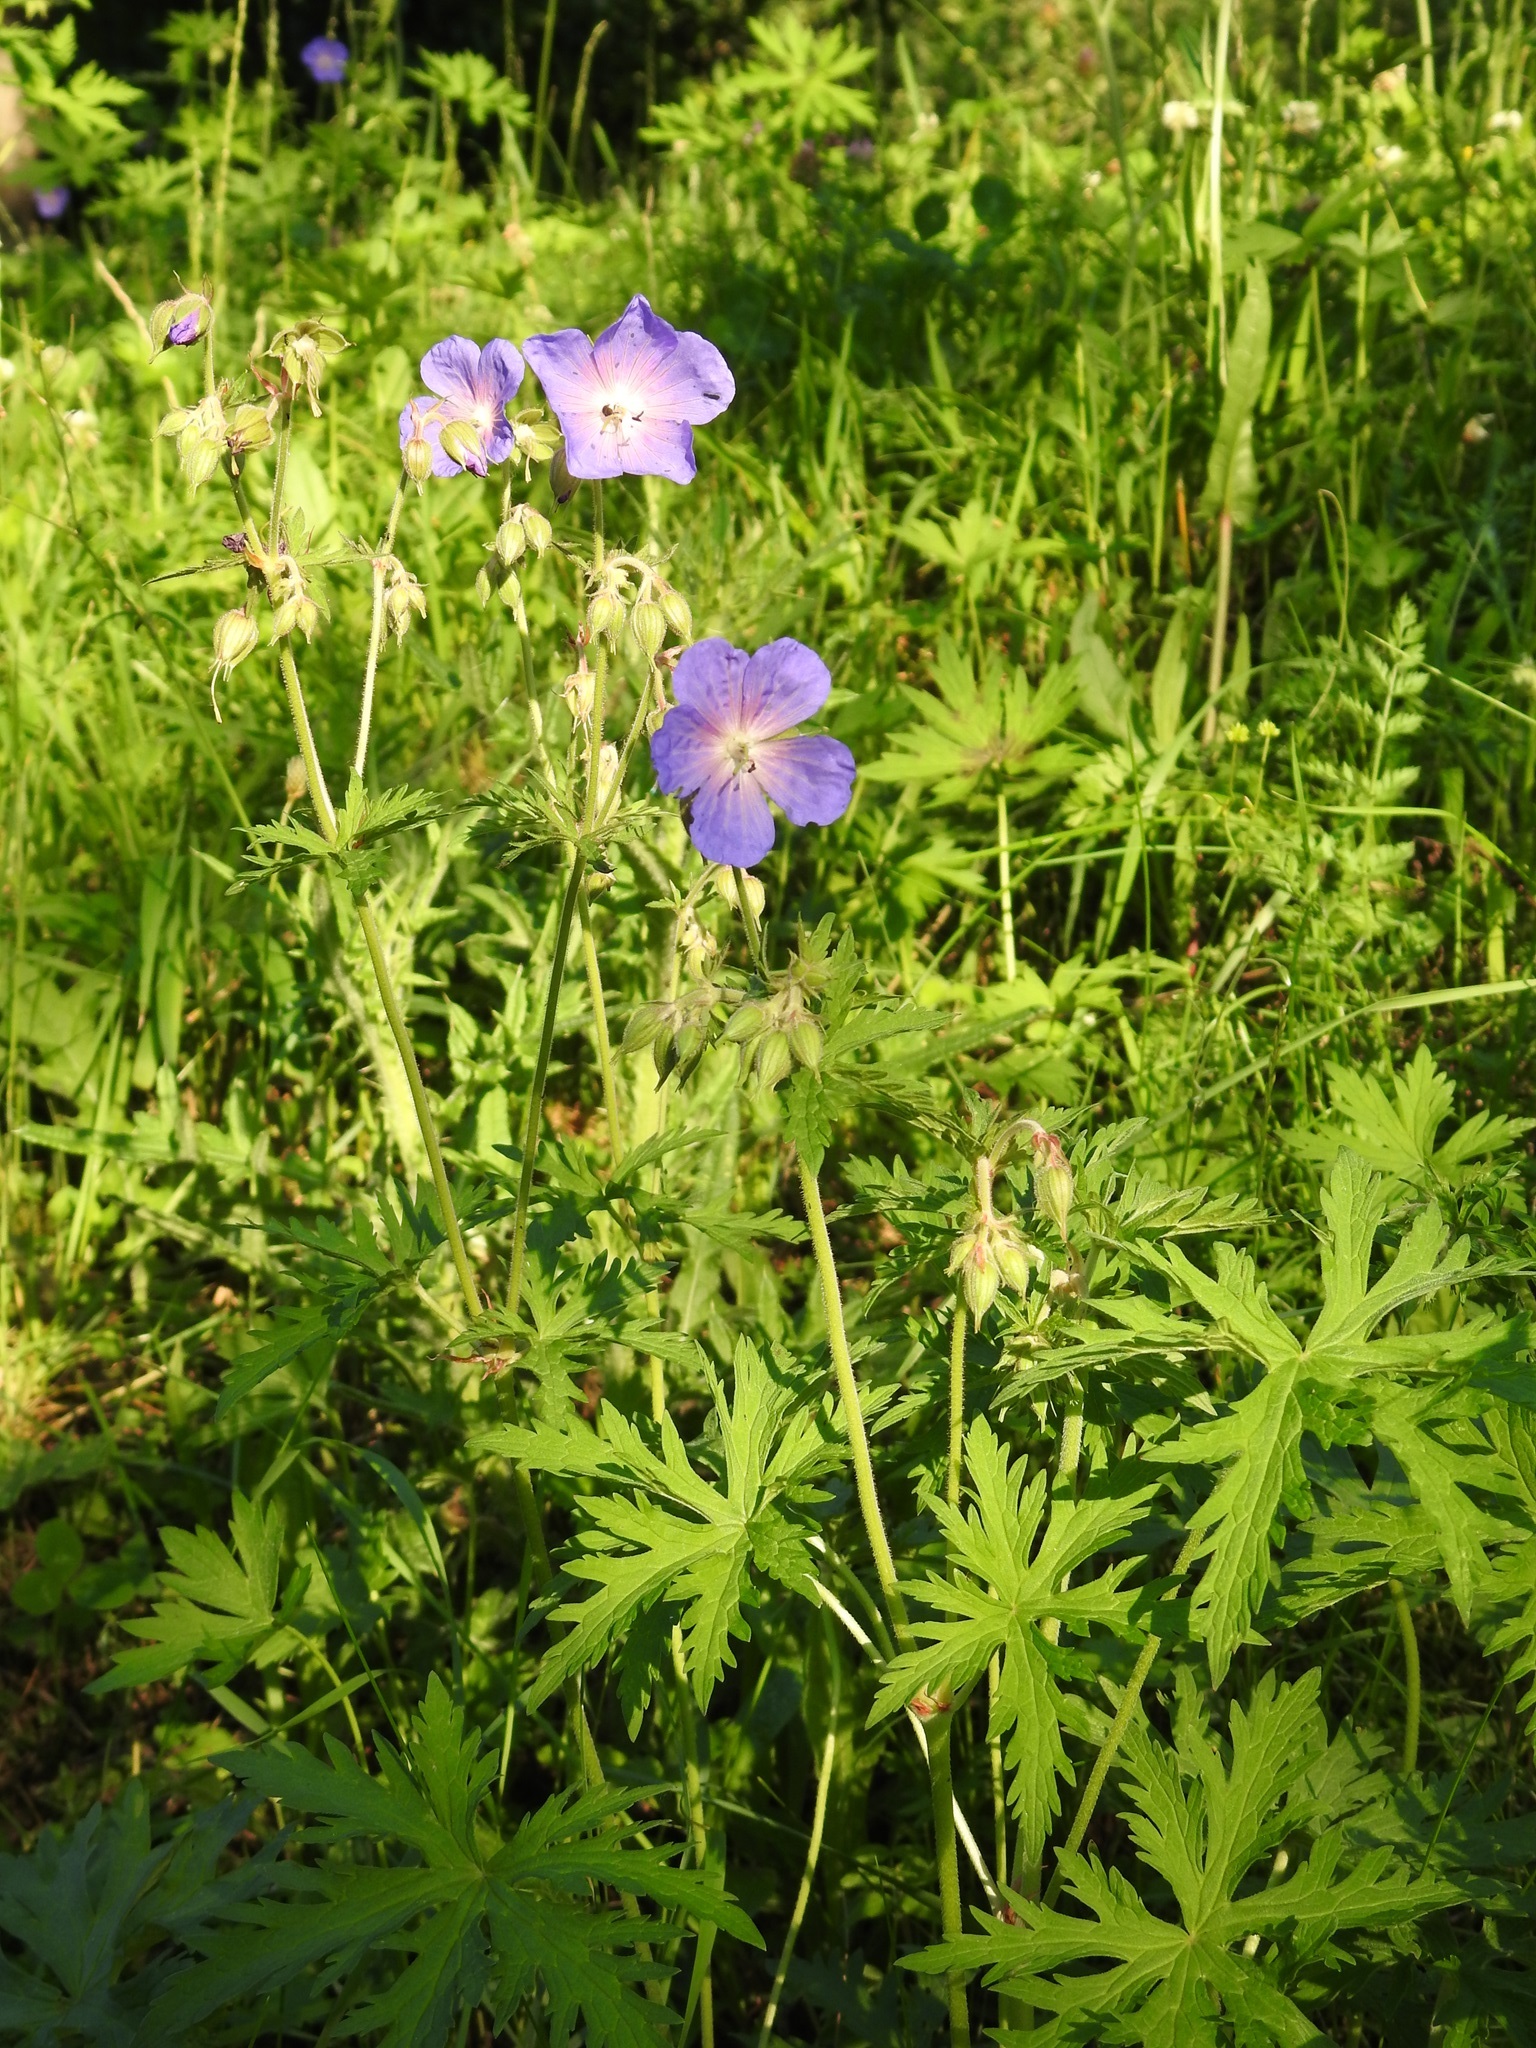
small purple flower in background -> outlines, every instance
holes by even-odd
[[[48,222],[58,221],[68,208],[72,195],[72,187],[62,185],[34,190],[32,197],[34,209],[39,218]]]
[[[643,295],[635,295],[619,319],[592,341],[578,328],[527,338],[523,348],[565,435],[565,462],[573,478],[596,480],[628,475],[657,475],[679,484],[689,484],[697,472],[691,428],[714,420],[736,395],[733,377],[719,350],[697,333],[677,330],[654,313]]]
[[[300,60],[315,82],[321,84],[339,84],[345,81],[349,59],[348,46],[335,37],[327,35],[314,38],[305,44],[300,53]]]
[[[495,338],[482,349],[464,336],[450,336],[430,349],[421,361],[421,375],[432,396],[413,398],[401,412],[399,422],[402,456],[409,441],[424,437],[433,449],[432,474],[449,478],[467,470],[484,477],[488,467],[504,462],[513,451],[514,437],[505,408],[516,397],[524,375],[523,357],[510,341]]]
[[[652,761],[663,793],[692,799],[689,834],[707,861],[746,868],[762,860],[774,845],[775,829],[768,802],[771,798],[795,826],[830,824],[843,815],[850,798],[856,763],[847,746],[830,736],[783,736],[823,706],[830,691],[831,675],[821,658],[793,638],[776,639],[750,656],[718,637],[697,642],[680,657],[674,677],[675,702],[651,740]]]

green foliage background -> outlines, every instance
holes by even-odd
[[[1536,1407],[1529,1315],[1536,719],[1529,37],[1518,0],[1391,11],[968,4],[757,15],[738,55],[659,102],[633,152],[587,121],[569,23],[554,44],[555,107],[484,58],[409,44],[380,9],[348,11],[349,83],[291,91],[266,11],[171,15],[153,96],[81,58],[74,15],[23,7],[0,22],[40,152],[13,176],[75,192],[57,228],[9,190],[0,273],[4,1140],[0,1192],[1,1690],[0,2037],[31,2042],[933,2041],[1494,2043],[1532,2038]],[[518,568],[525,614],[476,594],[504,477],[409,493],[396,541],[428,612],[384,657],[353,872],[319,858],[276,660],[264,644],[209,696],[213,618],[242,595],[223,477],[190,494],[159,420],[201,391],[199,350],[151,356],[143,323],[177,278],[210,283],[222,375],[313,315],[346,335],[288,457],[330,616],[299,656],[322,759],[343,789],[402,407],[432,341],[605,325],[636,290],[726,352],[738,398],[698,439],[698,481],[609,486],[607,538],[661,556],[701,635],[806,640],[833,669],[828,722],[861,764],[845,819],[780,838],[762,869],[768,956],[800,1007],[778,1036],[728,889],[710,883],[639,754],[585,914],[619,1055],[610,1105],[583,946],[560,983],[522,1312],[504,1299],[520,1143],[567,866],[531,796],[582,773],[567,700],[592,503],[516,479],[557,540]],[[366,881],[421,1060],[486,1304],[466,1326],[413,1108],[352,905]],[[900,1589],[894,1606],[852,1465],[843,1325]],[[610,678],[610,733],[635,713],[647,664],[621,633]],[[1062,1140],[1072,1184],[1049,1180],[1020,1115]],[[959,1291],[980,1228],[1001,1290]]]

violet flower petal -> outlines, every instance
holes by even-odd
[[[476,383],[502,404],[510,403],[516,396],[523,381],[524,363],[522,355],[508,339],[496,338],[487,343],[480,353]]]
[[[539,379],[549,404],[562,419],[565,412],[588,409],[601,414],[602,386],[593,363],[593,345],[585,333],[573,327],[527,338],[522,351]]]
[[[751,867],[766,856],[774,844],[775,828],[766,798],[752,776],[731,774],[727,769],[702,786],[694,799],[689,828],[693,843],[705,859],[723,865]]]
[[[729,730],[738,722],[743,680],[749,663],[746,655],[722,637],[711,637],[693,642],[680,656],[673,678],[673,693],[677,705],[688,709],[717,731]]]
[[[832,824],[844,814],[850,801],[855,771],[854,756],[843,743],[825,734],[765,739],[754,745],[753,760],[759,785],[796,826]]]
[[[812,650],[790,637],[773,640],[756,651],[747,663],[741,698],[741,716],[744,727],[756,737],[781,733],[811,717],[823,707],[831,690],[831,675],[824,661]]]
[[[565,462],[570,475],[581,480],[600,480],[617,478],[626,472],[616,437],[606,430],[600,406],[555,409],[565,440]]]
[[[619,441],[617,450],[623,473],[633,475],[656,475],[680,485],[691,484],[697,472],[691,426],[681,422],[657,418],[650,418],[631,427],[628,437]]]
[[[708,714],[685,705],[676,705],[668,712],[650,742],[651,756],[658,783],[664,795],[689,797],[719,775],[731,773],[726,736],[711,721]]]
[[[421,360],[421,374],[430,392],[466,409],[474,407],[479,401],[477,378],[481,353],[475,343],[463,336],[453,335],[435,344]]]
[[[617,321],[598,336],[593,351],[595,367],[610,390],[644,396],[646,414],[691,425],[708,423],[728,406],[736,394],[733,377],[720,351],[699,334],[679,331],[655,314],[643,295],[636,295]]]
[[[190,345],[198,339],[199,329],[199,314],[195,311],[170,324],[165,338],[169,345],[181,347]]]

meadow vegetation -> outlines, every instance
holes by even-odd
[[[38,147],[0,225],[0,1022],[6,1051],[0,1169],[0,2038],[40,2044],[880,2043],[1495,2044],[1536,2035],[1536,1399],[1531,1296],[1536,808],[1536,141],[1523,118],[1524,0],[1417,0],[1413,7],[981,0],[771,11],[619,146],[601,123],[602,35],[567,69],[408,45],[386,7],[349,6],[306,76],[274,6],[170,15],[160,81],[121,81],[82,56],[75,14],[28,5],[0,21]],[[761,859],[710,833],[650,743],[697,691],[735,765],[751,756],[711,640],[814,650],[832,682],[795,700],[857,763],[851,801],[813,795]],[[589,477],[545,335],[607,328],[639,293],[717,376],[691,414],[697,477]],[[507,341],[482,418],[418,366],[448,336]]]

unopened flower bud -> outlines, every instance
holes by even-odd
[[[528,542],[541,557],[553,543],[553,530],[550,522],[544,515],[531,506],[525,504],[517,508]]]
[[[413,405],[412,412],[412,431],[404,441],[402,449],[402,462],[406,473],[421,491],[433,473],[434,453],[431,443],[422,430],[418,413]]]
[[[759,1083],[765,1091],[773,1091],[790,1071],[793,1061],[790,1037],[784,1031],[771,1031],[764,1034],[758,1045],[755,1064]]]
[[[600,589],[591,598],[587,613],[587,625],[589,640],[605,635],[611,639],[623,622],[624,610],[621,600],[609,589]]]
[[[788,1040],[791,1052],[798,1063],[812,1069],[818,1068],[825,1038],[823,1028],[815,1017],[804,1015],[789,1027]]]
[[[689,906],[683,911],[678,924],[678,944],[691,974],[697,979],[702,978],[717,955],[718,945],[714,937],[699,921],[693,907]]]
[[[968,1226],[956,1240],[948,1266],[949,1273],[957,1274],[974,1322],[979,1326],[1003,1285],[1022,1298],[1027,1294],[1033,1272],[1045,1269],[1043,1255],[1023,1238],[1013,1220],[984,1209],[974,1213]]]
[[[598,758],[596,800],[599,812],[606,805],[617,783],[619,764],[619,749],[613,742],[605,742],[600,749]]]
[[[666,639],[667,621],[661,605],[653,599],[640,599],[633,607],[630,618],[631,630],[637,643],[649,662],[653,665]]]
[[[214,677],[226,676],[253,651],[258,643],[259,634],[256,622],[244,609],[230,609],[221,614],[215,624],[213,635]]]
[[[680,593],[668,586],[664,586],[658,589],[658,599],[667,623],[676,637],[684,643],[692,639],[692,621],[691,610],[687,602]]]
[[[285,801],[290,807],[298,803],[307,793],[308,785],[307,771],[302,757],[294,756],[287,761],[285,773]]]
[[[737,882],[737,870],[720,865],[714,872],[713,882],[716,892],[734,909],[739,909]],[[766,898],[764,885],[755,874],[745,873],[743,877],[746,887],[747,904],[754,919],[761,920],[765,908]]]
[[[498,559],[508,568],[515,566],[525,552],[528,544],[527,535],[521,522],[509,517],[500,524],[495,535],[494,550]]]
[[[161,302],[153,309],[148,324],[155,354],[169,347],[187,347],[199,340],[212,322],[213,310],[207,298],[201,293],[189,292]]]
[[[209,438],[199,438],[183,448],[181,454],[181,467],[191,490],[195,491],[213,478],[220,465],[223,449],[220,443]]]
[[[483,609],[499,586],[500,579],[499,575],[493,577],[489,567],[482,565],[475,578],[473,588],[478,601]]]
[[[278,606],[273,616],[271,628],[271,640],[275,642],[296,632],[301,632],[306,640],[311,641],[320,617],[320,606],[305,592],[301,590],[289,596]]]
[[[439,442],[443,455],[481,478],[486,475],[488,466],[484,446],[476,429],[468,420],[453,419],[444,423],[440,431]]]
[[[1036,1132],[1033,1137],[1034,1160],[1033,1166],[1035,1205],[1051,1222],[1064,1243],[1068,1237],[1068,1227],[1074,1199],[1074,1176],[1059,1137],[1053,1133]]]
[[[516,574],[509,570],[502,575],[497,588],[497,592],[503,604],[520,616],[522,608],[522,589],[520,581]]]
[[[385,611],[388,624],[398,640],[403,640],[414,615],[425,618],[427,611],[426,594],[418,580],[402,568],[396,569],[385,596]]]

